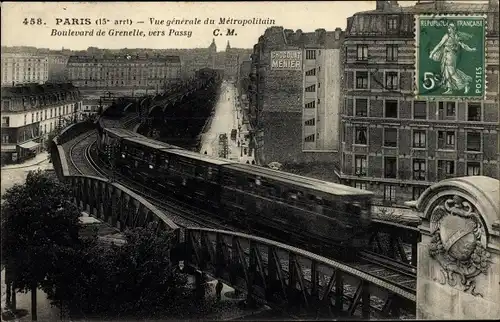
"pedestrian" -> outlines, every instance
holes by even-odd
[[[207,155],[207,151],[205,150],[204,154]]]
[[[238,139],[237,143],[237,146],[240,147],[240,141]]]
[[[216,285],[216,292],[217,302],[220,302],[221,300],[221,293],[223,288],[223,284],[219,279]]]

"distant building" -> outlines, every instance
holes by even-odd
[[[245,99],[247,99],[247,92],[248,88],[250,85],[250,75],[252,67],[252,61],[250,60],[246,60],[242,61],[239,67],[238,74],[239,72],[238,78],[239,82],[238,87],[239,85],[239,92],[240,98]]]
[[[66,78],[76,86],[83,89],[87,88],[108,89],[116,88],[155,89],[161,90],[169,84],[178,82],[181,77],[181,62],[179,56],[175,56],[121,55],[122,56],[108,57],[76,56],[71,56],[68,61],[66,71]]]
[[[48,80],[51,82],[64,82],[65,80],[65,71],[69,56],[59,55],[49,55],[48,58]]]
[[[13,86],[19,84],[25,84],[29,83],[42,84],[48,80],[49,74],[49,61],[47,56],[24,53],[2,53],[1,58],[1,86]]]
[[[282,163],[305,164],[313,162],[317,164],[331,164],[329,172],[333,173],[333,164],[338,157],[339,143],[338,137],[339,123],[339,113],[343,101],[341,97],[341,78],[343,74],[342,47],[344,33],[339,27],[334,31],[328,32],[321,28],[314,32],[304,33],[300,30],[294,31],[279,27],[271,27],[266,30],[254,47],[252,58],[252,70],[250,76],[251,83],[247,92],[250,103],[249,113],[252,126],[256,131],[256,156],[260,164],[267,164],[274,161]]]
[[[228,40],[225,53],[224,70],[224,74],[225,78],[230,79],[234,79],[234,81],[237,77],[239,64],[239,57],[238,53],[233,51],[230,45],[229,41]]]
[[[49,133],[57,129],[62,128],[79,119],[79,111],[82,104],[78,89],[71,84],[50,84],[38,85],[34,84],[18,86],[2,87],[1,92],[1,147],[2,163],[20,162],[34,156],[43,149],[43,143]]]
[[[482,175],[498,178],[499,170],[498,138],[499,120],[498,116],[499,28],[498,1],[490,0],[489,4],[436,1],[419,1],[415,6],[401,7],[394,1],[376,1],[376,10],[358,13],[348,19],[345,42],[346,50],[345,81],[346,93],[346,103],[342,112],[342,137],[341,180],[346,184],[374,191],[384,204],[394,204],[417,199],[423,191],[433,183],[447,178],[474,175]],[[473,100],[419,101],[414,99],[414,74],[415,52],[414,15],[419,13],[432,14],[487,14],[486,55],[487,96],[485,100]]]

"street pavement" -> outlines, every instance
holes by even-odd
[[[246,125],[242,123],[241,111],[237,109],[237,91],[235,85],[228,81],[223,81],[221,88],[220,95],[216,103],[215,111],[210,128],[202,137],[202,147],[199,153],[206,153],[215,157],[219,157],[219,134],[227,134],[228,140],[229,154],[227,158],[244,163],[252,163],[254,160],[253,155],[249,156],[244,153],[244,146],[248,147],[248,140],[244,140],[244,134],[247,130]],[[234,128],[238,131],[237,137],[235,141],[231,140],[231,132]],[[240,146],[237,145],[239,140]]]

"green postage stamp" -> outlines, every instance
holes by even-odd
[[[482,16],[454,15],[437,15],[431,16],[421,15],[416,17],[415,25],[416,31],[416,64],[415,69],[416,99],[445,99],[456,98],[481,99],[485,97],[486,91],[485,62],[485,32],[486,18]]]

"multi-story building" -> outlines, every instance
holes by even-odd
[[[40,85],[34,84],[5,87],[1,88],[1,147],[2,163],[20,162],[35,155],[43,148],[43,143],[50,132],[64,127],[78,119],[82,103],[78,89],[71,84],[61,83],[63,84],[48,84]]]
[[[44,56],[21,53],[2,53],[1,58],[1,86],[12,86],[18,84],[23,84],[32,83],[43,84],[48,80],[49,72],[49,67],[48,57]]]
[[[376,10],[358,13],[348,19],[345,42],[346,51],[345,66],[345,102],[342,114],[342,154],[340,175],[342,182],[360,188],[374,191],[384,204],[394,204],[418,198],[423,191],[434,182],[451,177],[474,175],[482,175],[498,178],[499,164],[498,144],[499,108],[498,100],[499,40],[498,1],[490,0],[490,4],[448,3],[441,1],[420,1],[412,7],[400,7],[396,1],[377,1]],[[486,63],[487,97],[483,100],[414,100],[414,76],[415,50],[414,15],[420,13],[487,14]]]
[[[237,52],[234,52],[230,46],[230,44],[228,40],[225,53],[224,72],[224,77],[228,79],[231,79],[235,80],[237,78],[239,65],[239,60],[240,58]]]
[[[181,64],[179,56],[159,56],[121,55],[123,56],[109,57],[71,56],[68,61],[66,71],[66,78],[76,86],[83,89],[88,88],[107,89],[105,88],[157,89],[161,90],[169,84],[174,83],[179,81],[181,76]]]
[[[339,28],[331,32],[320,29],[310,33],[303,33],[300,29],[295,32],[281,27],[272,27],[267,29],[254,48],[252,56],[252,69],[248,94],[250,105],[249,111],[252,128],[256,129],[256,156],[259,163],[264,164],[275,161],[284,164],[309,164],[313,161],[318,168],[323,164],[333,173],[333,163],[337,160],[339,145],[338,136],[340,107],[343,102],[340,96],[343,76],[342,47],[344,32]]]
[[[59,55],[49,55],[48,58],[48,80],[51,82],[64,82],[65,78],[65,71],[69,56]]]

